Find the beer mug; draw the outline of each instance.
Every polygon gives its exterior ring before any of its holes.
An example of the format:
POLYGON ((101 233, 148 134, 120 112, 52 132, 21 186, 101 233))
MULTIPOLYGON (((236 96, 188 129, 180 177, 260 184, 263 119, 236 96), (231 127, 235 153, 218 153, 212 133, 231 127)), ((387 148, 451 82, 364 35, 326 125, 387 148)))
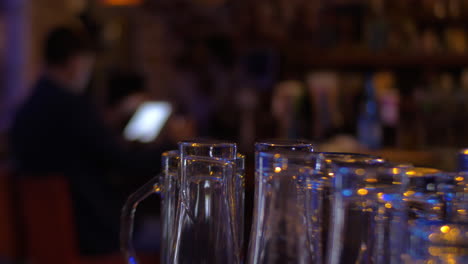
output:
POLYGON ((239 263, 241 254, 243 226, 243 220, 244 174, 244 156, 237 153, 236 144, 229 143, 206 141, 208 142, 179 142, 179 150, 163 154, 163 173, 149 182, 135 193, 130 196, 123 210, 122 219, 122 234, 121 239, 122 249, 126 256, 128 263, 137 263, 131 242, 133 227, 134 214, 138 203, 151 194, 156 193, 160 194, 162 198, 162 215, 163 233, 161 247, 161 263, 239 263))
POLYGON ((129 196, 122 210, 121 225, 121 248, 128 262, 133 264, 137 263, 135 251, 133 247, 133 228, 135 212, 138 204, 150 195, 154 193, 161 195, 162 232, 161 245, 161 263, 169 263, 167 253, 169 249, 169 239, 172 235, 174 230, 175 212, 176 203, 178 195, 178 183, 179 167, 180 159, 178 150, 174 150, 163 153, 161 158, 162 162, 162 173, 152 179, 129 196))

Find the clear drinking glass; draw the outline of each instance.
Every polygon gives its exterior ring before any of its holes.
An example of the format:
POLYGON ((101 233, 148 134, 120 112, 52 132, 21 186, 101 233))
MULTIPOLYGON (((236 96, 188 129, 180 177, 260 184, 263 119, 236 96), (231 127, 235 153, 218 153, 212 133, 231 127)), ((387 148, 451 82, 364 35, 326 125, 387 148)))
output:
POLYGON ((419 210, 419 218, 413 219, 409 222, 409 247, 404 259, 406 263, 456 264, 463 263, 468 263, 468 218, 467 214, 468 204, 468 175, 466 172, 454 173, 437 172, 432 174, 433 178, 428 184, 432 184, 429 189, 439 195, 427 195, 428 198, 426 202, 430 206, 422 206, 419 210), (442 208, 438 210, 434 210, 434 206, 442 208), (443 211, 440 213, 433 213, 436 211, 443 211))
POLYGON ((298 186, 305 183, 297 183, 297 177, 291 174, 299 173, 298 169, 303 165, 301 159, 313 151, 313 146, 310 142, 297 140, 270 140, 266 141, 255 143, 255 196, 254 213, 251 234, 247 259, 247 263, 288 263, 287 256, 280 253, 286 250, 278 247, 288 247, 288 252, 286 255, 290 254, 291 258, 298 259, 306 258, 312 254, 302 251, 309 248, 309 243, 305 241, 306 229, 305 223, 299 222, 304 220, 300 212, 304 213, 303 206, 297 203, 303 203, 305 199, 297 193, 293 186, 298 186), (297 152, 299 156, 296 160, 296 164, 291 163, 290 167, 287 166, 288 161, 285 153, 293 153, 297 152), (293 226, 298 223, 297 228, 302 228, 305 232, 300 233, 301 240, 298 244, 289 236, 294 236, 297 232, 293 226), (288 216, 283 210, 293 210, 296 206, 300 207, 299 211, 288 216), (288 230, 277 229, 279 224, 289 226, 288 230), (279 204, 282 199, 284 198, 284 203, 279 204), (301 254, 307 255, 300 258, 301 254), (286 207, 289 203, 290 208, 286 207))
POLYGON ((468 223, 468 172, 460 172, 456 173, 446 173, 446 179, 443 183, 439 184, 439 191, 443 194, 444 198, 445 216, 445 220, 449 221, 453 223, 468 223))
POLYGON ((401 198, 407 184, 406 171, 410 165, 398 165, 380 162, 376 163, 345 161, 336 161, 332 164, 333 170, 333 189, 334 193, 331 217, 331 228, 327 260, 328 264, 349 263, 401 263, 401 254, 403 247, 401 240, 404 235, 402 231, 406 221, 406 212, 401 198))
POLYGON ((443 220, 446 212, 446 205, 444 199, 443 190, 441 188, 447 188, 447 184, 452 181, 450 176, 445 173, 443 173, 439 170, 431 168, 415 167, 406 172, 409 182, 407 190, 405 190, 403 199, 407 206, 408 210, 408 216, 409 224, 418 219, 435 220, 443 220))
POLYGON ((297 263, 315 263, 314 252, 308 231, 308 224, 306 212, 306 194, 310 189, 313 169, 317 160, 316 154, 308 152, 279 150, 272 152, 256 152, 256 188, 254 214, 247 262, 254 264, 266 263, 270 264, 297 263))
MULTIPOLYGON (((173 259, 181 252, 180 248, 182 241, 178 240, 181 236, 178 226, 181 205, 187 206, 192 205, 188 201, 196 196, 197 201, 204 200, 204 209, 212 208, 216 206, 210 197, 219 192, 214 183, 208 179, 201 179, 205 177, 212 177, 216 183, 218 181, 229 190, 224 197, 229 196, 229 213, 223 219, 234 218, 228 222, 237 226, 225 229, 231 234, 237 237, 234 248, 235 256, 240 255, 239 251, 242 247, 243 231, 244 203, 245 156, 236 152, 236 144, 207 141, 205 142, 183 142, 178 145, 185 152, 185 159, 181 159, 178 151, 165 152, 162 157, 163 163, 163 173, 146 184, 130 196, 123 210, 122 219, 122 249, 125 254, 129 263, 136 263, 135 254, 131 243, 134 215, 137 205, 148 196, 154 193, 159 193, 162 197, 162 224, 163 228, 161 248, 161 263, 185 263, 191 261, 186 261, 178 257, 178 262, 173 259), (204 182, 203 188, 192 184, 184 184, 188 194, 192 187, 200 189, 199 193, 191 197, 183 196, 179 191, 183 182, 181 178, 184 171, 187 179, 204 182), (206 191, 211 194, 204 194, 200 191, 206 191)), ((184 249, 188 256, 194 252, 186 252, 190 249, 184 249)), ((198 204, 194 211, 201 211, 198 204)), ((205 263, 217 263, 213 260, 205 263)), ((212 213, 214 209, 210 209, 208 213, 212 213)), ((220 200, 220 204, 226 203, 220 200)), ((217 210, 221 212, 225 208, 217 210)), ((182 239, 187 235, 183 234, 182 239)))
POLYGON ((408 221, 405 241, 410 241, 404 256, 405 263, 461 263, 454 260, 458 259, 452 254, 450 258, 446 258, 451 247, 454 251, 458 251, 452 242, 442 240, 450 238, 450 234, 441 236, 444 231, 452 230, 452 237, 458 236, 457 230, 463 230, 463 226, 454 229, 449 227, 449 225, 467 224, 467 218, 466 214, 467 204, 466 173, 449 173, 430 168, 421 168, 417 167, 407 171, 409 182, 408 188, 404 193, 404 201, 407 206, 408 212, 408 221), (446 262, 451 258, 454 262, 446 262), (438 242, 434 244, 436 236, 438 242))
POLYGON ((319 157, 323 160, 316 165, 322 164, 322 168, 316 167, 313 179, 312 189, 310 193, 313 197, 307 197, 307 201, 311 204, 305 208, 308 210, 309 231, 312 238, 313 247, 317 249, 316 258, 317 258, 316 263, 323 263, 327 256, 327 246, 330 228, 329 227, 329 223, 331 219, 331 210, 333 202, 333 197, 334 193, 332 189, 333 180, 334 176, 332 168, 332 164, 335 162, 345 161, 350 163, 354 162, 367 163, 382 163, 385 161, 381 158, 376 156, 363 154, 351 153, 321 152, 319 157))
POLYGON ((433 221, 418 219, 416 225, 413 225, 410 229, 410 247, 409 254, 404 256, 404 261, 401 263, 408 264, 418 263, 425 264, 461 264, 468 263, 468 224, 464 223, 453 223, 442 221, 433 221))
POLYGON ((176 213, 176 234, 173 240, 173 250, 172 263, 216 263, 235 264, 240 263, 241 250, 239 246, 240 235, 243 230, 238 230, 237 217, 236 171, 235 173, 237 151, 235 143, 227 143, 181 142, 179 146, 181 163, 181 180, 178 205, 176 213))

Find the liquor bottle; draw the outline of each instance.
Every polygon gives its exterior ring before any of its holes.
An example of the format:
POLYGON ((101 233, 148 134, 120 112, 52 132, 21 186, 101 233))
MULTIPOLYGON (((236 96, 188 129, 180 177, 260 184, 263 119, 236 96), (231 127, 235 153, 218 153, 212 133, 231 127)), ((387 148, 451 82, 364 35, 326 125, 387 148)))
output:
POLYGON ((380 149, 382 142, 382 126, 379 113, 379 109, 372 78, 368 78, 365 85, 365 90, 364 99, 362 103, 360 113, 358 119, 357 130, 357 134, 359 142, 366 147, 370 149, 380 149))
POLYGON ((377 99, 379 110, 379 114, 382 127, 382 142, 383 146, 395 146, 397 138, 397 130, 399 122, 400 99, 399 90, 395 88, 395 78, 393 72, 383 71, 374 74, 374 88, 377 92, 377 99))
POLYGON ((277 84, 275 88, 272 100, 272 110, 273 116, 276 122, 277 132, 276 137, 292 139, 298 139, 305 136, 303 124, 304 124, 302 113, 304 100, 306 99, 304 95, 305 94, 303 85, 301 82, 294 80, 286 80, 288 81, 283 81, 277 84))

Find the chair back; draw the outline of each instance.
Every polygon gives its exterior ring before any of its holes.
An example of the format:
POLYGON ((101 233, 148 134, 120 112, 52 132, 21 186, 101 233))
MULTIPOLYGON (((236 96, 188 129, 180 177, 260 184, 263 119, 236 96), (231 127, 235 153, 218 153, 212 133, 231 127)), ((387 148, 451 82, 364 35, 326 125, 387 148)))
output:
POLYGON ((22 211, 23 222, 25 231, 26 246, 27 254, 35 264, 52 264, 57 263, 78 264, 77 240, 74 228, 74 223, 73 212, 70 193, 68 183, 64 177, 58 176, 48 176, 44 177, 24 177, 19 180, 18 185, 22 211))
POLYGON ((0 259, 14 260, 17 257, 18 253, 19 234, 16 231, 18 230, 15 222, 15 218, 16 214, 13 201, 13 196, 12 173, 6 165, 0 165, 0 235, 0 259))

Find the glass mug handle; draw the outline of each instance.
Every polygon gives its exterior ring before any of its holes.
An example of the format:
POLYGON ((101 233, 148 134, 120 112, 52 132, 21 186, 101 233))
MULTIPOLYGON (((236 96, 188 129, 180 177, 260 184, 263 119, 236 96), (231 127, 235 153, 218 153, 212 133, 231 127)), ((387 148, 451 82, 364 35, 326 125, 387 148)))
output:
POLYGON ((141 187, 135 192, 129 196, 123 207, 121 215, 121 231, 120 236, 121 250, 124 254, 126 258, 127 264, 137 264, 138 262, 133 244, 133 234, 135 213, 139 203, 144 200, 148 197, 153 194, 160 194, 162 188, 161 179, 164 174, 159 174, 141 187))

